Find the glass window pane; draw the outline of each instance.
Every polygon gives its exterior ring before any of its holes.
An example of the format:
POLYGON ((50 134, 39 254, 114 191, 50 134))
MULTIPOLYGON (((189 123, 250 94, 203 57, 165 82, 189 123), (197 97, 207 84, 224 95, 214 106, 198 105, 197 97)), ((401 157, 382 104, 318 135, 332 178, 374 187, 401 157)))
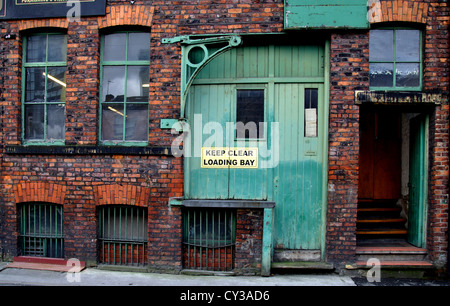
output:
POLYGON ((127 104, 126 123, 126 139, 124 140, 131 141, 148 141, 148 104, 127 104))
POLYGON ((128 61, 136 61, 141 60, 148 61, 150 58, 150 33, 131 33, 129 34, 128 57, 128 61))
POLYGON ((124 108, 123 104, 108 104, 102 104, 102 140, 123 140, 123 134, 124 112, 124 108))
POLYGON ((47 140, 63 140, 65 135, 65 108, 63 104, 55 104, 47 106, 47 140))
POLYGON ((393 30, 370 30, 369 49, 369 53, 370 61, 393 61, 394 48, 393 45, 393 30))
POLYGON ((392 87, 393 85, 393 64, 379 63, 374 63, 370 64, 370 71, 369 80, 370 86, 377 87, 392 87))
POLYGON ((103 69, 102 92, 102 101, 107 102, 112 102, 110 101, 119 102, 124 102, 124 96, 125 92, 124 88, 125 80, 125 66, 104 66, 103 69))
POLYGON ((66 98, 66 67, 48 67, 47 74, 43 75, 47 77, 47 102, 65 102, 66 98))
POLYGON ((28 62, 45 62, 46 60, 46 35, 37 35, 33 36, 29 36, 27 39, 26 58, 27 63, 28 62))
POLYGON ((264 138, 264 129, 260 126, 264 121, 264 89, 246 89, 237 91, 237 101, 236 120, 237 138, 245 138, 247 139, 264 138))
POLYGON ((45 115, 44 105, 40 104, 32 104, 30 105, 25 105, 25 116, 24 120, 25 130, 25 138, 29 140, 33 140, 44 139, 44 113, 45 115))
POLYGON ((129 66, 127 74, 127 102, 148 102, 149 92, 149 66, 129 66))
POLYGON ((48 59, 46 59, 50 62, 62 61, 66 61, 67 45, 66 39, 66 35, 49 35, 48 38, 48 59))
POLYGON ((45 68, 26 68, 25 93, 25 102, 44 102, 45 96, 45 68))
POLYGON ((317 137, 317 119, 318 97, 318 89, 305 89, 305 131, 304 133, 305 137, 317 137))
POLYGON ((126 61, 126 33, 117 33, 115 34, 111 34, 105 35, 104 40, 104 48, 103 61, 126 61))
POLYGON ((420 59, 420 34, 418 30, 396 30, 396 61, 414 61, 418 62, 420 59))
POLYGON ((419 64, 403 63, 398 63, 396 66, 396 86, 399 87, 416 87, 420 85, 420 81, 419 64))

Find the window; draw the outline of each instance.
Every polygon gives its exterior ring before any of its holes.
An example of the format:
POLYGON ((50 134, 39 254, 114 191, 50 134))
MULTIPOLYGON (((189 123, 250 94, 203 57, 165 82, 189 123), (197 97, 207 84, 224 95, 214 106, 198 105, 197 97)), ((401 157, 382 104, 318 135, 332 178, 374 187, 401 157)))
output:
POLYGON ((116 265, 144 265, 146 261, 147 225, 147 213, 145 208, 141 207, 118 205, 113 205, 99 208, 99 244, 100 252, 99 261, 102 263, 116 265))
POLYGON ((101 143, 108 145, 119 144, 133 145, 131 144, 146 145, 148 141, 148 114, 150 47, 150 33, 125 32, 103 35, 102 40, 101 69, 101 120, 100 131, 101 143))
POLYGON ((421 90, 422 72, 421 33, 419 30, 407 29, 378 29, 370 31, 370 41, 369 45, 370 55, 370 74, 369 79, 370 87, 374 89, 385 90, 421 90))
POLYGON ((30 144, 64 144, 65 130, 66 74, 66 51, 67 46, 66 35, 62 34, 40 34, 26 37, 24 41, 23 74, 22 115, 23 113, 23 138, 25 143, 30 144))
POLYGON ((305 91, 305 132, 304 137, 317 137, 317 125, 318 93, 318 89, 314 89, 307 88, 305 91))
POLYGON ((232 209, 206 208, 186 208, 183 213, 183 223, 184 267, 190 269, 227 271, 234 269, 234 264, 236 236, 236 211, 232 209))
POLYGON ((259 139, 264 138, 264 107, 265 93, 264 89, 237 89, 236 116, 236 137, 239 139, 259 139))
POLYGON ((61 258, 64 257, 63 220, 63 213, 62 206, 54 204, 44 203, 25 203, 19 206, 19 225, 20 229, 19 242, 19 246, 20 254, 26 256, 61 258))

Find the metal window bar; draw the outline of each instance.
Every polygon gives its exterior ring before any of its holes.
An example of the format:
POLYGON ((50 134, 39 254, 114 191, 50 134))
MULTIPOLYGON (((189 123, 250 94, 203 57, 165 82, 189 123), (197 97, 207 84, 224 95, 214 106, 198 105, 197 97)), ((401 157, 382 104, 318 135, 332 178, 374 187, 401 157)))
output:
POLYGON ((25 203, 19 206, 19 226, 20 230, 19 241, 19 251, 21 255, 29 256, 60 258, 64 257, 63 217, 63 211, 62 206, 48 203, 25 203))
POLYGON ((236 233, 236 211, 231 209, 199 208, 186 208, 183 213, 183 239, 184 267, 188 269, 208 270, 219 271, 229 271, 234 269, 234 265, 236 233))
POLYGON ((129 206, 115 205, 114 206, 99 207, 99 249, 100 253, 99 258, 100 263, 115 265, 128 265, 141 266, 145 265, 146 259, 146 252, 147 234, 146 230, 147 218, 146 208, 129 206))

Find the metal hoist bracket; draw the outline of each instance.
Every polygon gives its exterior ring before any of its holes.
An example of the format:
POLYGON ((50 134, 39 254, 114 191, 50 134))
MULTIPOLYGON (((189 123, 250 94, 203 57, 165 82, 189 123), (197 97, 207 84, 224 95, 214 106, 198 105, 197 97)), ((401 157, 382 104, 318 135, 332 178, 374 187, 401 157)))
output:
POLYGON ((211 37, 199 39, 194 39, 189 36, 181 36, 170 38, 163 38, 161 42, 167 44, 180 42, 181 46, 182 61, 181 65, 181 90, 180 94, 181 98, 180 111, 180 121, 185 121, 185 108, 187 101, 189 89, 196 77, 204 67, 219 55, 234 47, 239 46, 242 42, 241 36, 231 35, 229 36, 225 36, 211 37), (194 49, 201 49, 203 52, 203 58, 193 63, 190 57, 190 52, 194 49), (218 44, 226 44, 218 49, 214 48, 215 49, 208 48, 209 45, 216 45, 218 44))

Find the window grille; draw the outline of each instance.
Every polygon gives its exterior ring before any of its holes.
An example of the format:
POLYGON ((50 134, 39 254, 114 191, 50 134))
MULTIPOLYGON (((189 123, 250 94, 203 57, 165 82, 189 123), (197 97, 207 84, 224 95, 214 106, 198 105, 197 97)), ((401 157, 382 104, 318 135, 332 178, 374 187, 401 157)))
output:
POLYGON ((184 267, 188 269, 210 270, 221 271, 229 271, 234 268, 235 248, 236 216, 236 211, 228 209, 196 208, 187 208, 183 214, 183 223, 184 267))
POLYGON ((20 228, 19 245, 20 255, 29 256, 60 258, 64 257, 63 219, 63 213, 62 206, 46 203, 25 203, 19 206, 19 224, 20 228))
POLYGON ((147 213, 145 208, 139 207, 114 205, 99 208, 99 263, 115 265, 144 265, 146 261, 147 225, 147 213))

